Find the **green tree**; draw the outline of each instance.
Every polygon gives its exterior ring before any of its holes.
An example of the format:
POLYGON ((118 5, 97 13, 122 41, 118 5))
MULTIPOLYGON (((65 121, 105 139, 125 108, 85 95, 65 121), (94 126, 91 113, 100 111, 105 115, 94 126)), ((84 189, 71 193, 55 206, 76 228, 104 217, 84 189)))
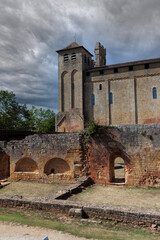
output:
POLYGON ((12 92, 4 91, 0 91, 0 129, 30 129, 29 123, 30 125, 30 119, 29 121, 30 116, 29 112, 27 109, 26 105, 21 105, 17 102, 15 94, 12 92))
POLYGON ((30 111, 29 109, 30 117, 30 125, 33 131, 34 130, 45 132, 54 131, 55 131, 55 115, 54 111, 53 111, 49 109, 46 110, 41 108, 39 109, 38 109, 33 106, 32 107, 30 111))

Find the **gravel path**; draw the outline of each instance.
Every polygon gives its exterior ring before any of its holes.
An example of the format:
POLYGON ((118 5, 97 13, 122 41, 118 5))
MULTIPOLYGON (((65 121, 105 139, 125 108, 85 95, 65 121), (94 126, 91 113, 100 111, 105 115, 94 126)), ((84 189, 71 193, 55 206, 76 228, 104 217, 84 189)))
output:
POLYGON ((45 237, 48 236, 48 239, 51 240, 87 240, 84 238, 79 238, 66 233, 59 232, 54 230, 36 227, 30 227, 19 225, 12 223, 0 222, 0 240, 41 240, 45 237))

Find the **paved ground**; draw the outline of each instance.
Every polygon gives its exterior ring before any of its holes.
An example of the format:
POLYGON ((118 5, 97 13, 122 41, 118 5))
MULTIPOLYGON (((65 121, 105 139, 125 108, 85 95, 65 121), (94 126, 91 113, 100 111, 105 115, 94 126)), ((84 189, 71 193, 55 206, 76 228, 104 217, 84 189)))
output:
POLYGON ((53 230, 43 228, 35 227, 30 227, 18 225, 11 223, 4 223, 0 222, 0 240, 40 240, 44 239, 44 237, 48 236, 48 239, 51 240, 87 240, 84 238, 80 238, 64 233, 53 230))

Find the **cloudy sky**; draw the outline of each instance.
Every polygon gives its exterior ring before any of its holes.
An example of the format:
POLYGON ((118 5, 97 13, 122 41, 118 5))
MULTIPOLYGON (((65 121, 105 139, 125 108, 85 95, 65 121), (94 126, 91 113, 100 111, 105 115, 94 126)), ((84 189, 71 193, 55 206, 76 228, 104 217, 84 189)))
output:
POLYGON ((77 42, 85 47, 93 54, 96 41, 100 41, 107 49, 107 64, 109 64, 160 57, 160 0, 62 0, 0 0, 0 90, 4 90, 13 91, 17 96, 19 103, 25 103, 29 106, 34 105, 38 107, 52 108, 56 113, 58 110, 58 87, 57 64, 58 60, 56 50, 63 48, 75 40, 75 33, 77 42))

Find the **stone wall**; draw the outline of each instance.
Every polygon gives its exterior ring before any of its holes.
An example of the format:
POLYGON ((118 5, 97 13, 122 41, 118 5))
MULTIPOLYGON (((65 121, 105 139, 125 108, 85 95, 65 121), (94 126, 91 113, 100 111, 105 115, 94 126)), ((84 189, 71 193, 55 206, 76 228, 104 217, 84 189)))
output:
POLYGON ((118 67, 117 69, 118 73, 114 73, 114 65, 106 67, 102 70, 97 68, 89 70, 86 72, 84 80, 84 111, 85 125, 90 119, 96 122, 100 125, 108 125, 135 124, 139 124, 160 123, 160 100, 159 96, 160 88, 160 63, 149 63, 149 69, 145 69, 145 65, 143 64, 133 66, 133 70, 129 71, 129 66, 118 67), (157 97, 155 100, 153 97, 153 88, 157 88, 157 97), (95 103, 93 106, 91 99, 93 93, 95 97, 95 103), (110 94, 112 94, 112 104, 110 101, 110 94))
MULTIPOLYGON (((6 142, 1 141, 0 146, 4 153, 10 156, 10 178, 15 179, 36 180, 48 182, 63 182, 68 183, 73 182, 79 177, 86 175, 84 170, 85 166, 83 159, 83 150, 80 143, 80 138, 81 136, 77 133, 70 133, 68 134, 36 134, 31 136, 27 136, 25 139, 6 142)), ((1 156, 0 161, 2 162, 3 158, 1 156)), ((4 166, 2 163, 1 168, 4 166)))
POLYGON ((100 130, 99 136, 92 137, 89 146, 89 157, 91 178, 97 183, 107 184, 114 182, 114 162, 117 157, 121 157, 124 161, 125 167, 125 184, 132 186, 153 186, 157 187, 160 186, 160 125, 152 124, 154 125, 127 125, 114 127, 110 127, 105 129, 100 130))
POLYGON ((115 158, 120 157, 124 160, 125 170, 125 184, 129 186, 149 186, 160 187, 160 125, 156 124, 152 124, 150 125, 127 125, 104 128, 100 129, 99 136, 93 136, 88 143, 85 135, 77 133, 39 134, 28 136, 24 139, 7 142, 1 141, 0 146, 1 151, 0 156, 0 178, 9 176, 12 179, 37 180, 47 182, 60 182, 69 183, 73 182, 78 178, 84 176, 90 176, 96 183, 105 184, 115 183, 115 158))
POLYGON ((59 200, 60 201, 56 200, 52 201, 52 203, 48 202, 44 202, 23 200, 18 200, 3 198, 1 196, 0 201, 0 207, 18 208, 22 208, 36 210, 40 210, 49 211, 55 213, 62 213, 69 214, 73 209, 77 209, 82 210, 82 217, 97 218, 102 219, 113 220, 118 222, 129 223, 135 225, 144 225, 149 227, 153 225, 154 223, 157 227, 160 226, 160 212, 157 210, 146 210, 133 208, 121 207, 115 207, 99 205, 89 204, 84 203, 59 200))

